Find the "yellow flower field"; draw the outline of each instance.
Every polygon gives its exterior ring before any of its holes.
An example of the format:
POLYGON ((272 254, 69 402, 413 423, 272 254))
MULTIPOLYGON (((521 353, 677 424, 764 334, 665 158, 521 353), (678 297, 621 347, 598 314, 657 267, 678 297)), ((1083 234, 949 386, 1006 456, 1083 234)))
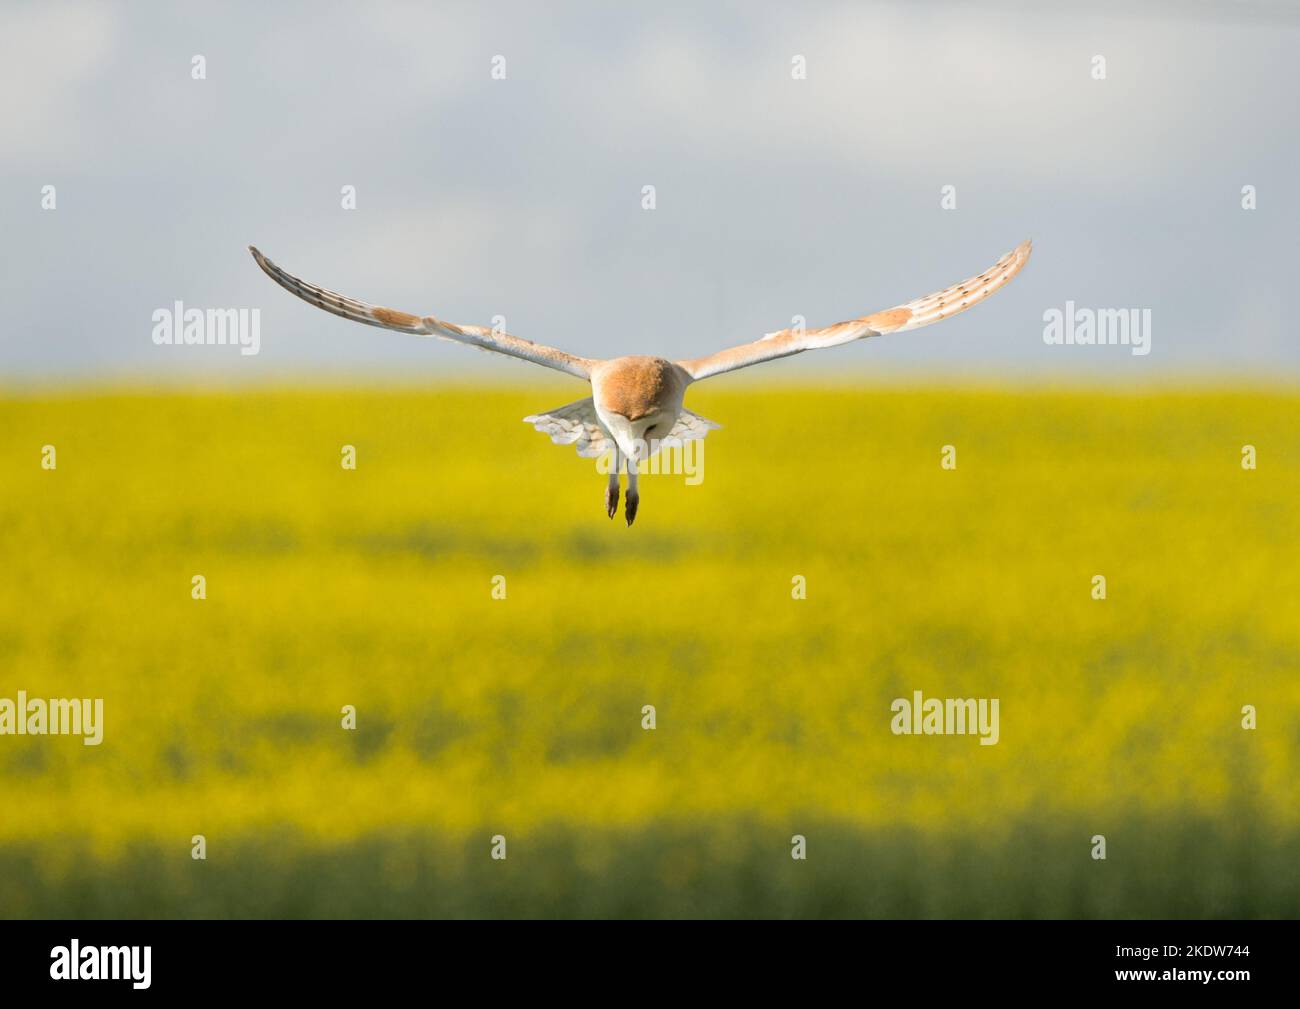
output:
POLYGON ((549 442, 518 418, 578 398, 579 385, 174 393, 12 393, 0 403, 0 696, 104 698, 103 743, 87 747, 77 737, 0 735, 0 916, 109 915, 1085 915, 1294 916, 1300 898, 1300 395, 1282 390, 1100 392, 716 383, 692 391, 688 406, 724 426, 705 441, 704 480, 645 475, 636 526, 605 518, 596 464, 549 442), (893 735, 891 701, 923 695, 1000 699, 1000 737, 893 735), (806 837, 807 860, 790 858, 794 834, 806 837), (492 836, 506 838, 508 858, 490 858, 492 836), (1258 469, 1242 469, 1245 444, 1256 446, 1258 469), (357 447, 355 472, 339 465, 347 444, 357 447), (956 469, 940 467, 942 446, 956 447, 956 469), (190 598, 193 576, 206 578, 206 600, 190 598), (1092 858, 1094 834, 1106 837, 1106 860, 1092 858), (356 729, 342 728, 343 706, 356 706, 356 729), (190 857, 197 834, 206 838, 206 860, 190 857), (1106 577, 1106 599, 1093 599, 1093 576, 1106 577))

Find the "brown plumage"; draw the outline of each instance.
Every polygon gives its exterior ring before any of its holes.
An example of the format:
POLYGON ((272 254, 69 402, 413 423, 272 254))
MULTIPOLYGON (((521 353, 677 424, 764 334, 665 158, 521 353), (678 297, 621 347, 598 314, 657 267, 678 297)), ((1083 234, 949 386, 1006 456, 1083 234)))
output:
POLYGON ((665 359, 645 356, 629 356, 596 363, 591 377, 597 405, 605 412, 620 415, 631 421, 639 421, 681 397, 690 379, 680 367, 665 359))

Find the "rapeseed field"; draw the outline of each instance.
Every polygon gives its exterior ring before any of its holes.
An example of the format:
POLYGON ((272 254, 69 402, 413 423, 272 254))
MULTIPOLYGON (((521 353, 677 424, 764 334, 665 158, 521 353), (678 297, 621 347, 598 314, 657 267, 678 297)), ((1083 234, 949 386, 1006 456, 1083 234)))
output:
POLYGON ((1282 389, 1104 391, 720 383, 692 390, 687 406, 723 426, 704 442, 702 480, 644 475, 636 526, 606 519, 597 467, 518 420, 581 395, 579 386, 9 393, 0 404, 0 697, 103 698, 103 739, 0 734, 0 916, 1294 916, 1300 898, 1300 395, 1282 389), (999 736, 894 734, 891 702, 924 697, 999 699, 999 736))

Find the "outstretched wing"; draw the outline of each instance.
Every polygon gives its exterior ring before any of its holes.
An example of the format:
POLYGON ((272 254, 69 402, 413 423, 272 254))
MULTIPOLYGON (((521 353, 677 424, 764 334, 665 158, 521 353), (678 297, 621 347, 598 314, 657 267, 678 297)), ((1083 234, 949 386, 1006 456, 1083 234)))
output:
POLYGON ((482 326, 459 325, 428 316, 422 317, 391 309, 367 304, 306 282, 286 272, 264 256, 253 246, 249 250, 262 270, 284 289, 320 309, 353 321, 421 336, 435 337, 522 359, 588 380, 593 361, 482 326))
POLYGON ((702 439, 712 430, 719 429, 721 425, 683 408, 670 433, 658 443, 663 447, 676 447, 687 441, 702 439))
POLYGON ((605 431, 599 421, 592 398, 589 397, 543 413, 524 418, 524 422, 533 424, 536 430, 548 434, 555 444, 574 445, 580 457, 597 458, 614 448, 614 442, 605 431))
POLYGON ((705 357, 676 362, 696 380, 809 350, 832 347, 863 338, 918 328, 955 315, 986 299, 1010 281, 1023 267, 1031 252, 1031 242, 1027 240, 983 273, 937 292, 887 310, 820 329, 788 329, 768 334, 758 341, 730 348, 705 357))

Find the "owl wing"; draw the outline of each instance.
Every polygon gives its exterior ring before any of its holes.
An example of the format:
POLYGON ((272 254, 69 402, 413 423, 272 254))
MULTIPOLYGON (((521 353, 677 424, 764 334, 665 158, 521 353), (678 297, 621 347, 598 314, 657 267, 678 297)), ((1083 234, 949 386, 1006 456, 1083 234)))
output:
POLYGON ((727 349, 705 357, 676 362, 697 380, 810 350, 832 347, 863 338, 919 328, 955 315, 981 302, 1005 285, 1023 268, 1031 253, 1031 243, 1028 239, 983 273, 937 292, 887 310, 819 329, 789 329, 767 334, 760 340, 727 349))
POLYGON ((278 284, 299 298, 323 310, 350 320, 420 336, 435 337, 514 357, 589 380, 593 361, 565 353, 558 349, 516 337, 493 328, 471 325, 458 325, 429 316, 421 317, 404 312, 368 304, 306 282, 288 273, 251 246, 249 250, 260 268, 278 284))
POLYGON ((602 426, 596 413, 593 399, 589 397, 539 414, 524 417, 524 422, 532 424, 536 430, 549 435, 553 443, 564 445, 573 445, 580 456, 588 458, 596 458, 613 449, 615 443, 602 426))
POLYGON ((673 447, 678 446, 687 441, 702 439, 712 430, 719 429, 720 425, 688 410, 683 409, 675 424, 666 437, 658 443, 664 447, 673 447))

